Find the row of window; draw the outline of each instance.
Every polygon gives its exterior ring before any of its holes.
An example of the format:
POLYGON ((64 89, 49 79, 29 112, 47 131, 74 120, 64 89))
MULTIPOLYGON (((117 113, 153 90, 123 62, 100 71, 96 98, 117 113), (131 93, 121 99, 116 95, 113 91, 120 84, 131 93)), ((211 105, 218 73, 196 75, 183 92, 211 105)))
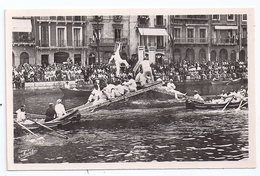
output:
MULTIPOLYGON (((233 14, 228 14, 227 17, 227 21, 235 21, 235 15, 233 14)), ((220 18, 220 15, 212 15, 212 20, 218 20, 219 22, 220 18)), ((243 14, 242 17, 242 21, 247 21, 247 14, 243 14)))

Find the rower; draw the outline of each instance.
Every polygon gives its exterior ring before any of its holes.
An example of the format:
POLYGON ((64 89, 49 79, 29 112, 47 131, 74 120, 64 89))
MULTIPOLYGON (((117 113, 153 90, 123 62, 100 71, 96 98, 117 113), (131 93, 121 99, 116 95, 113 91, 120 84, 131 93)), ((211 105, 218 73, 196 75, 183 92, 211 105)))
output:
POLYGON ((21 105, 20 109, 19 109, 16 111, 17 115, 17 121, 20 122, 24 122, 26 120, 25 111, 25 105, 21 105))
POLYGON ((53 107, 53 103, 49 103, 49 107, 46 111, 45 116, 46 114, 45 122, 51 121, 52 120, 56 118, 57 116, 57 114, 54 108, 53 107))
POLYGON ((94 84, 94 88, 90 95, 88 99, 88 102, 85 104, 88 104, 92 102, 98 101, 99 98, 101 93, 102 93, 100 90, 98 85, 96 84, 94 84))
POLYGON ((203 98, 199 95, 197 90, 194 90, 194 99, 200 101, 204 102, 203 98))

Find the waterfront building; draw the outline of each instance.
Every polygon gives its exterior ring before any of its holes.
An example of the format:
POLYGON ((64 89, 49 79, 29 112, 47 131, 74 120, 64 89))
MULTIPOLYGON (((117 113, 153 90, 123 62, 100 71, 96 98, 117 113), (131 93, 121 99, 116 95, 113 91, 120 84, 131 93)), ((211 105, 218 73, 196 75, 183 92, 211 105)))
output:
POLYGON ((149 55, 149 60, 153 63, 163 64, 168 62, 168 59, 170 56, 168 38, 169 37, 168 32, 169 25, 168 20, 169 16, 167 15, 134 15, 130 16, 130 47, 130 53, 135 54, 138 56, 140 62, 143 58, 144 53, 145 54, 149 55))
POLYGON ((48 16, 26 17, 16 17, 12 18, 13 28, 12 42, 13 48, 12 55, 13 61, 13 65, 17 66, 24 63, 35 64, 39 65, 43 63, 47 64, 60 63, 65 63, 69 57, 74 62, 81 65, 102 64, 106 64, 115 50, 115 42, 122 42, 122 47, 120 50, 121 57, 126 60, 133 58, 142 60, 145 54, 149 55, 149 59, 153 63, 162 65, 179 62, 185 60, 191 63, 200 62, 229 60, 232 61, 247 61, 247 14, 214 14, 212 15, 138 15, 124 16, 120 15, 104 16, 48 16))
POLYGON ((106 64, 114 52, 116 48, 115 43, 118 42, 122 42, 122 46, 120 50, 121 57, 124 59, 129 59, 129 34, 131 30, 129 27, 129 16, 114 15, 116 16, 88 16, 88 23, 86 31, 86 39, 88 48, 87 51, 86 65, 97 64, 106 64))
POLYGON ((171 43, 172 45, 171 50, 173 58, 172 62, 180 62, 185 60, 191 63, 213 61, 247 61, 247 20, 245 15, 225 14, 227 15, 175 15, 170 17, 171 25, 171 43))
POLYGON ((35 25, 36 51, 36 57, 35 61, 38 66, 43 63, 47 64, 60 63, 66 62, 69 57, 73 63, 77 63, 79 64, 84 63, 86 57, 85 55, 85 51, 87 47, 87 43, 84 39, 86 29, 87 21, 86 23, 87 18, 84 16, 42 16, 38 17, 34 17, 33 20, 35 25))
POLYGON ((34 64, 35 58, 35 42, 32 29, 32 21, 31 17, 14 17, 12 20, 12 64, 13 66, 17 66, 21 64, 28 63, 34 64))

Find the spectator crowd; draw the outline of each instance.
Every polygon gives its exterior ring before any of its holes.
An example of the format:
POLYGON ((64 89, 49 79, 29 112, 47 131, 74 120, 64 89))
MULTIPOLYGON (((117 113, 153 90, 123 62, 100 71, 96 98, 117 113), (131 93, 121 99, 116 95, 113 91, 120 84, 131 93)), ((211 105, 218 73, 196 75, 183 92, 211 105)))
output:
MULTIPOLYGON (((116 78, 115 74, 116 72, 116 68, 114 64, 110 64, 82 66, 68 62, 66 63, 60 64, 44 65, 46 64, 38 65, 33 65, 25 63, 16 67, 14 65, 12 72, 13 80, 13 84, 15 88, 24 88, 26 82, 35 82, 58 81, 72 81, 83 80, 90 83, 96 79, 105 79, 114 82, 116 78)), ((152 69, 155 79, 161 78, 162 80, 167 81, 171 79, 175 81, 183 82, 188 81, 213 80, 221 80, 243 78, 247 78, 248 67, 247 66, 247 62, 238 62, 224 61, 210 62, 210 61, 201 63, 197 62, 195 63, 191 63, 185 60, 181 62, 176 62, 168 64, 151 64, 152 69)), ((135 77, 137 73, 132 72, 136 62, 129 62, 131 66, 130 68, 121 67, 123 68, 119 76, 121 80, 130 76, 135 77)))

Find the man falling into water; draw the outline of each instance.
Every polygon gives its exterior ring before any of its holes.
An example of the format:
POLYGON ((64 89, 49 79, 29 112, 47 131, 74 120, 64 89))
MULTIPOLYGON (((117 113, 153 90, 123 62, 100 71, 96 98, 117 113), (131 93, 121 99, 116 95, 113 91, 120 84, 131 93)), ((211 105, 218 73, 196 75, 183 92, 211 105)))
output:
POLYGON ((129 65, 127 61, 122 59, 120 56, 119 49, 120 51, 121 44, 120 42, 116 42, 118 43, 118 46, 115 52, 111 57, 108 63, 109 65, 112 61, 113 60, 115 61, 116 69, 116 76, 119 77, 121 64, 122 64, 123 62, 128 69, 129 65))

